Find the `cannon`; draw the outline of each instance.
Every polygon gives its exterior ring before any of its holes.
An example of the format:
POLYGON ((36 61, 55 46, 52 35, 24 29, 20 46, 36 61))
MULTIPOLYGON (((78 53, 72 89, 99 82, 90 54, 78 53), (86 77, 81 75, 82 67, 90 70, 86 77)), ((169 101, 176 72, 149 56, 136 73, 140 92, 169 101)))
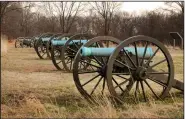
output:
POLYGON ((32 38, 33 37, 18 37, 15 42, 15 48, 19 48, 30 47, 30 48, 33 47, 33 42, 34 42, 32 38))
POLYGON ((35 43, 35 49, 40 59, 44 59, 48 58, 51 59, 51 41, 54 40, 61 40, 62 34, 63 33, 52 34, 54 33, 46 33, 44 34, 43 34, 37 38, 37 41, 35 43), (40 52, 37 51, 39 50, 40 52), (41 50, 42 49, 44 50, 41 50))
POLYGON ((127 95, 133 95, 135 100, 146 101, 151 98, 158 99, 162 99, 169 95, 169 91, 173 88, 184 91, 184 84, 178 80, 174 79, 174 66, 172 58, 170 54, 164 45, 159 41, 153 38, 147 36, 139 35, 128 38, 123 41, 121 41, 113 37, 107 36, 99 36, 91 39, 80 48, 76 54, 73 65, 73 78, 76 86, 78 90, 87 100, 96 102, 96 99, 94 99, 100 95, 106 95, 108 91, 112 98, 117 101, 121 102, 129 96, 127 95), (80 68, 82 64, 89 67, 84 69, 80 68))
POLYGON ((54 34, 49 40, 48 42, 47 40, 46 49, 47 55, 50 60, 51 58, 51 41, 56 40, 63 40, 62 37, 63 37, 63 33, 56 33, 58 34, 54 34))
POLYGON ((162 99, 168 96, 170 90, 173 88, 184 91, 184 84, 178 80, 174 79, 174 66, 172 58, 170 54, 166 48, 162 43, 155 39, 147 36, 140 35, 131 37, 121 41, 119 39, 109 36, 102 36, 94 37, 88 34, 78 34, 74 35, 70 34, 44 34, 39 37, 35 44, 36 51, 42 56, 48 52, 55 67, 59 70, 64 70, 73 73, 73 78, 76 86, 79 91, 87 100, 95 102, 95 97, 99 96, 99 94, 104 95, 110 93, 111 97, 117 101, 121 101, 129 95, 133 95, 135 97, 134 99, 146 101, 151 98, 158 99, 162 99), (44 47, 44 50, 41 49, 44 47))
POLYGON ((53 39, 54 34, 52 33, 45 33, 41 35, 40 35, 37 40, 36 40, 34 44, 35 44, 34 47, 35 50, 40 59, 45 59, 49 56, 47 56, 47 51, 46 46, 47 48, 47 43, 52 37, 53 39))
POLYGON ((22 43, 23 47, 31 47, 29 48, 33 47, 33 39, 30 37, 26 37, 24 38, 22 43))
MULTIPOLYGON (((62 62, 64 69, 68 72, 72 72, 73 62, 74 62, 74 58, 76 55, 76 54, 83 44, 85 44, 89 40, 94 37, 92 34, 84 33, 79 33, 81 34, 77 34, 69 38, 64 45, 61 52, 61 56, 62 62)), ((84 65, 80 67, 80 69, 84 69, 84 70, 86 69, 88 65, 84 65)), ((88 63, 90 60, 89 58, 88 63)))
POLYGON ((52 62, 57 69, 60 70, 64 70, 63 63, 62 65, 61 53, 63 45, 55 45, 55 43, 53 44, 54 41, 61 41, 62 40, 67 41, 69 38, 70 36, 71 38, 72 34, 63 34, 62 36, 57 39, 52 39, 51 42, 50 46, 51 48, 51 53, 50 51, 51 55, 51 58, 52 62))
POLYGON ((58 70, 64 70, 64 69, 69 72, 73 71, 72 70, 73 61, 77 51, 78 51, 79 48, 91 38, 92 38, 92 35, 83 33, 82 34, 78 34, 74 35, 70 34, 65 34, 60 38, 62 39, 56 40, 51 40, 51 58, 54 65, 58 70))
POLYGON ((49 57, 52 61, 55 67, 59 70, 61 70, 65 68, 66 71, 70 71, 72 70, 71 66, 72 68, 73 59, 75 55, 75 52, 77 52, 81 45, 87 42, 88 40, 89 35, 85 34, 79 34, 75 35, 71 34, 63 34, 63 36, 60 32, 59 34, 46 33, 42 35, 41 35, 35 43, 34 47, 36 52, 40 59, 45 59, 49 57), (65 52, 62 52, 63 48, 67 47, 67 49, 65 49, 65 52), (85 38, 87 40, 82 40, 85 38), (69 44, 69 48, 68 46, 69 44), (67 55, 69 56, 66 56, 67 55), (66 57, 63 57, 64 56, 66 57))
POLYGON ((18 37, 15 42, 15 48, 22 48, 22 42, 24 38, 25 37, 18 37))
POLYGON ((36 52, 36 43, 39 38, 41 35, 36 36, 32 37, 33 43, 33 47, 35 50, 36 52))

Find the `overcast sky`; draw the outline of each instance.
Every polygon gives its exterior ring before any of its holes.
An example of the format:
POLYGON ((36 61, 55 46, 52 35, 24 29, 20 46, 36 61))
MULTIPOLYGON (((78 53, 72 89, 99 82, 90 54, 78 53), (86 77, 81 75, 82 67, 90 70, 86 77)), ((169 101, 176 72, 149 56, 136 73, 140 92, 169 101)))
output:
MULTIPOLYGON (((133 13, 137 15, 141 15, 143 13, 141 12, 154 10, 162 8, 167 8, 167 6, 163 3, 165 2, 122 2, 121 4, 120 11, 125 11, 131 13, 133 13)), ((90 3, 89 5, 88 3, 85 7, 85 9, 82 9, 88 13, 88 9, 92 8, 91 7, 90 3)), ((42 2, 37 3, 39 2, 35 3, 38 5, 40 4, 41 6, 42 2)), ((33 12, 37 10, 35 8, 34 7, 32 10, 33 12)), ((38 11, 42 12, 40 11, 44 12, 44 9, 43 11, 41 10, 38 11)), ((40 7, 41 9, 44 7, 40 7)), ((55 12, 54 12, 54 13, 58 14, 55 12)))
POLYGON ((139 14, 144 11, 150 11, 161 7, 165 7, 164 2, 123 2, 121 8, 121 10, 129 12, 132 12, 130 13, 135 12, 137 14, 139 14))

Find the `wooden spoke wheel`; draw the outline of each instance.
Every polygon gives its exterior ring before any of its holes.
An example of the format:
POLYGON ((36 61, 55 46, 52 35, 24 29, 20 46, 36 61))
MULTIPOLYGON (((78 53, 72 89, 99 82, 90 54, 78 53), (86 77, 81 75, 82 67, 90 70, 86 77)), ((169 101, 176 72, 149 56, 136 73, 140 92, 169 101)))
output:
POLYGON ((15 44, 15 48, 23 48, 23 38, 18 38, 17 40, 16 38, 15 44))
POLYGON ((48 38, 49 36, 49 38, 53 36, 53 34, 52 33, 49 33, 41 35, 37 41, 36 42, 35 48, 36 52, 40 59, 44 59, 48 58, 46 48, 47 41, 42 41, 42 38, 48 38))
POLYGON ((95 97, 100 96, 102 96, 102 94, 106 94, 108 93, 104 93, 108 89, 104 89, 106 88, 106 66, 109 56, 82 56, 81 51, 83 47, 98 47, 103 48, 116 47, 120 42, 119 40, 113 37, 107 36, 99 36, 91 39, 79 49, 75 57, 73 67, 73 78, 76 86, 78 90, 85 98, 91 102, 96 102, 95 99, 95 97), (81 67, 84 66, 88 66, 87 68, 83 69, 81 67), (108 44, 110 45, 105 45, 108 44))
POLYGON ((34 47, 35 37, 32 37, 31 40, 31 46, 29 46, 33 48, 34 47))
MULTIPOLYGON (((58 70, 64 70, 64 69, 61 57, 62 47, 64 46, 55 46, 51 44, 51 58, 52 62, 54 65, 58 70)), ((59 40, 66 40, 67 42, 67 38, 72 36, 72 34, 64 34, 58 38, 56 39, 59 40)))
POLYGON ((62 33, 58 33, 58 34, 53 35, 46 44, 46 52, 49 59, 51 59, 51 41, 54 39, 58 39, 61 35, 62 37, 62 33))
MULTIPOLYGON (((83 44, 83 40, 87 40, 88 41, 91 37, 92 39, 92 35, 88 34, 76 34, 78 35, 74 35, 68 40, 67 40, 63 47, 61 56, 62 62, 64 67, 67 72, 72 72, 72 70, 74 58, 76 54, 80 48, 83 44), (77 41, 79 42, 76 42, 77 41)), ((84 66, 83 68, 85 68, 84 66)))
POLYGON ((38 35, 40 36, 36 36, 33 38, 34 40, 33 46, 36 52, 37 47, 36 49, 36 46, 37 42, 42 35, 38 35))
POLYGON ((135 101, 147 101, 150 99, 161 99, 165 97, 169 92, 172 86, 174 78, 174 67, 172 59, 170 54, 163 44, 157 40, 153 38, 146 36, 140 35, 138 36, 130 37, 119 44, 111 55, 108 61, 107 66, 107 74, 106 72, 108 88, 111 94, 116 100, 120 100, 134 96, 135 101))

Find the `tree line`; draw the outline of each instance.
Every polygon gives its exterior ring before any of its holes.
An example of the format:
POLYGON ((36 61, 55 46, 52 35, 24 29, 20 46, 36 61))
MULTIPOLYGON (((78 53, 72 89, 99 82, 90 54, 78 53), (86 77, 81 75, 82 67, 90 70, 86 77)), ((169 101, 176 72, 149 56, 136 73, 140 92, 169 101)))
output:
MULTIPOLYGON (((172 44, 172 40, 170 36, 169 37, 169 32, 179 32, 184 39, 184 2, 168 2, 164 3, 168 6, 168 9, 152 10, 154 11, 145 12, 140 15, 136 15, 132 13, 128 13, 120 10, 121 2, 9 2, 1 1, 1 33, 6 34, 10 38, 15 38, 23 36, 25 37, 34 36, 47 32, 58 33, 91 33, 95 35, 110 35, 119 39, 123 40, 129 37, 136 35, 145 35, 153 37, 168 45, 172 44)), ((180 40, 175 43, 180 46, 180 40)))

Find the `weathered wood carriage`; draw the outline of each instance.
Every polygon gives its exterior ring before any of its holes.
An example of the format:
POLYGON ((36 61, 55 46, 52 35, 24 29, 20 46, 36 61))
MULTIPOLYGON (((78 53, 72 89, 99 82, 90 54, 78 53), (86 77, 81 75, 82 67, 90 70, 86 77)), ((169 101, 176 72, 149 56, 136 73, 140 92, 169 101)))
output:
POLYGON ((102 36, 94 37, 88 34, 79 34, 75 35, 67 34, 59 34, 55 35, 51 34, 45 34, 40 37, 35 46, 38 55, 42 60, 45 53, 51 58, 53 63, 58 70, 64 70, 69 72, 73 72, 73 77, 77 88, 82 95, 87 99, 92 101, 97 95, 110 93, 113 98, 117 100, 121 100, 129 94, 133 94, 135 98, 147 101, 150 97, 161 99, 168 95, 171 88, 175 88, 184 91, 184 84, 178 80, 174 79, 174 66, 172 58, 168 50, 162 43, 155 39, 147 36, 140 35, 131 37, 121 41, 120 40, 110 36, 102 36))

